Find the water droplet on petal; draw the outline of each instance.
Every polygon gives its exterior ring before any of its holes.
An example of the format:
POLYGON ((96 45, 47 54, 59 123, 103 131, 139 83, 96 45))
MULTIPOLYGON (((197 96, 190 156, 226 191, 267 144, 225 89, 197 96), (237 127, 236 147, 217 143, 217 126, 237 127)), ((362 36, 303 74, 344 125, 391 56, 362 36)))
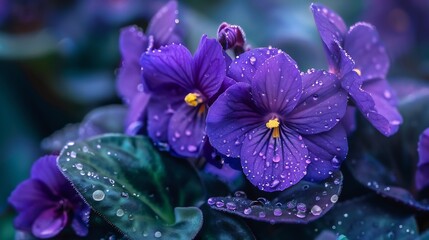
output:
POLYGON ((193 145, 188 145, 187 150, 190 152, 195 152, 197 150, 197 146, 193 145))
POLYGON ((250 57, 249 61, 250 59, 250 64, 254 65, 255 61, 256 63, 256 58, 253 56, 251 57, 250 57))

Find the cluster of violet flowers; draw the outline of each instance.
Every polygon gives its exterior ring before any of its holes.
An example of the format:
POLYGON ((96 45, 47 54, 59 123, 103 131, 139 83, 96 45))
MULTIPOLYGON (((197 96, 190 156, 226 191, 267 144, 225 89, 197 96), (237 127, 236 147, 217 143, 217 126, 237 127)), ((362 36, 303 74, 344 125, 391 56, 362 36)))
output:
MULTIPOLYGON (((250 182, 259 189, 267 192, 282 191, 294 185, 303 179, 316 182, 326 179, 346 160, 348 150, 347 135, 355 130, 354 114, 357 110, 383 135, 392 136, 403 121, 396 107, 396 96, 385 78, 389 68, 388 56, 375 28, 367 23, 357 23, 349 28, 335 12, 319 4, 312 4, 311 8, 328 60, 328 69, 301 71, 294 59, 285 52, 274 47, 251 48, 245 41, 245 33, 241 27, 224 23, 220 25, 216 39, 203 35, 194 55, 187 49, 176 30, 178 22, 177 1, 169 1, 152 19, 145 33, 136 26, 124 27, 120 34, 120 48, 122 63, 118 73, 117 88, 120 96, 128 107, 125 133, 130 135, 147 134, 156 145, 174 155, 193 160, 196 165, 202 160, 222 168, 222 164, 238 165, 250 182)), ((9 202, 20 212, 14 223, 17 229, 33 233, 35 237, 44 238, 55 236, 70 224, 78 236, 87 235, 89 209, 62 174, 56 165, 54 154, 40 158, 34 165, 30 179, 20 184, 10 196, 9 202)), ((429 134, 427 130, 422 138, 427 142, 429 134)))
POLYGON ((348 151, 347 132, 353 131, 354 112, 356 107, 370 123, 384 135, 389 136, 397 131, 402 119, 396 108, 396 98, 386 79, 389 63, 389 59, 374 27, 366 23, 358 23, 348 29, 342 19, 334 12, 319 4, 313 4, 311 8, 325 49, 329 64, 329 70, 309 70, 302 73, 296 63, 287 53, 273 47, 251 48, 246 45, 244 31, 238 26, 223 23, 219 28, 217 40, 203 35, 194 55, 181 43, 174 31, 177 17, 176 5, 172 1, 154 17, 149 25, 146 35, 134 26, 124 29, 121 34, 120 46, 123 62, 119 75, 118 87, 122 96, 129 105, 128 133, 146 132, 155 144, 166 147, 177 156, 196 159, 203 157, 210 163, 218 153, 229 162, 240 162, 242 170, 250 182, 261 190, 269 192, 280 191, 294 185, 302 179, 317 181, 325 180, 334 170, 339 168, 348 151))

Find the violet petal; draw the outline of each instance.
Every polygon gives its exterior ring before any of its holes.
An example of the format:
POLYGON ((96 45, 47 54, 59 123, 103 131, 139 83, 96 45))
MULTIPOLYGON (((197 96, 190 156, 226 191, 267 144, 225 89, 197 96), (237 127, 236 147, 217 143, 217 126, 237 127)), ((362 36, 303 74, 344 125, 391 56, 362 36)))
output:
POLYGON ((244 173, 250 182, 261 190, 269 192, 277 191, 281 191, 296 184, 306 175, 308 162, 308 152, 303 141, 301 136, 297 133, 281 125, 280 134, 279 138, 273 138, 271 134, 271 130, 262 125, 255 129, 244 139, 241 154, 241 162, 244 173))
POLYGON ((284 53, 280 53, 266 60, 263 65, 257 69, 252 81, 252 95, 256 105, 263 109, 267 113, 276 113, 284 116, 293 110, 297 104, 302 92, 302 80, 295 61, 284 53))
POLYGON ((315 134, 327 131, 334 127, 341 119, 345 113, 347 105, 347 93, 342 89, 339 81, 335 75, 320 70, 307 73, 302 76, 304 90, 296 108, 287 116, 287 121, 290 127, 302 134, 315 134))
POLYGON ((263 123, 263 116, 255 111, 256 107, 251 99, 251 88, 249 84, 243 83, 237 83, 226 90, 213 104, 209 109, 207 120, 207 135, 208 133, 210 143, 221 153, 229 157, 239 157, 241 150, 243 141, 249 131, 254 128, 263 123))
POLYGON ((363 82, 376 78, 385 78, 389 68, 389 59, 383 44, 382 44, 375 28, 371 24, 360 22, 351 27, 344 41, 344 48, 355 62, 355 68, 360 70, 363 82))
POLYGON ((233 61, 230 65, 227 75, 233 79, 238 82, 245 82, 251 84, 252 79, 256 72, 256 69, 260 68, 265 61, 269 58, 278 54, 279 54, 279 50, 275 48, 257 48, 246 52, 240 55, 236 58, 233 61))
POLYGON ((169 143, 172 149, 179 155, 185 157, 195 157, 199 156, 203 146, 205 136, 205 132, 207 109, 207 105, 200 105, 196 107, 192 107, 184 103, 183 103, 172 116, 168 128, 168 135, 169 143))
POLYGON ((429 185, 429 128, 427 128, 421 135, 418 143, 419 161, 417 167, 417 169, 415 179, 416 188, 419 190, 423 189, 429 185))
POLYGON ((179 88, 191 90, 195 88, 195 83, 193 78, 191 61, 192 63, 192 56, 188 49, 181 45, 170 45, 165 47, 161 47, 160 49, 144 53, 141 58, 140 63, 143 69, 144 82, 145 86, 145 91, 151 92, 162 93, 172 88, 176 89, 179 88))
POLYGON ((222 84, 226 74, 226 64, 221 45, 214 39, 208 39, 206 35, 204 35, 201 40, 198 48, 195 53, 193 61, 193 67, 195 79, 195 84, 199 90, 203 93, 205 97, 210 98, 217 93, 222 84))
POLYGON ((161 46, 168 44, 176 25, 178 14, 177 1, 173 0, 166 4, 157 12, 155 16, 152 17, 151 21, 148 26, 147 30, 147 34, 154 37, 155 48, 159 48, 161 46))
POLYGON ((63 211, 56 206, 51 208, 47 209, 40 214, 34 222, 32 228, 32 233, 38 238, 48 238, 52 237, 56 235, 66 226, 68 219, 68 213, 65 211, 63 211))

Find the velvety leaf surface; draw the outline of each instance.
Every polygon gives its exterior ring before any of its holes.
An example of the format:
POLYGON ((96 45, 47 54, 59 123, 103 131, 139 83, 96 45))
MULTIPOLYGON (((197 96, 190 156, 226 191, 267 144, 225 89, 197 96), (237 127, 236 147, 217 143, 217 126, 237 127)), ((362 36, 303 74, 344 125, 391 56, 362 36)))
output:
POLYGON ((343 178, 341 172, 337 171, 325 180, 319 183, 314 183, 305 181, 301 181, 297 184, 280 193, 276 198, 269 200, 261 197, 255 200, 247 198, 243 192, 236 192, 234 197, 212 197, 208 199, 208 203, 212 208, 259 221, 263 221, 273 223, 307 223, 317 219, 329 211, 338 200, 339 195, 341 191, 343 178))
POLYGON ((202 212, 196 207, 202 203, 204 195, 204 191, 198 175, 188 162, 159 154, 153 147, 150 141, 144 137, 130 137, 122 135, 109 134, 87 140, 70 144, 64 147, 58 160, 58 164, 64 174, 68 178, 90 206, 129 238, 134 239, 150 239, 162 237, 169 239, 191 239, 197 234, 202 224, 202 212))
MULTIPOLYGON (((387 138, 378 133, 371 127, 367 125, 361 125, 352 139, 348 161, 346 161, 350 171, 357 181, 372 190, 383 196, 393 198, 393 199, 418 210, 422 210, 429 211, 429 199, 420 199, 415 184, 415 177, 418 159, 417 143, 420 135, 429 125, 429 89, 427 85, 420 86, 414 89, 409 87, 409 91, 401 90, 400 98, 398 107, 404 119, 403 123, 398 132, 394 136, 387 138)), ((402 86, 398 82, 395 86, 402 86)), ((415 84, 411 82, 410 85, 415 84)))
POLYGON ((237 239, 244 240, 248 240, 255 239, 251 230, 246 224, 243 220, 236 216, 229 215, 215 210, 206 205, 203 205, 202 208, 204 219, 203 227, 197 236, 197 239, 214 240, 222 239, 223 240, 233 240, 237 239))
POLYGON ((371 189, 382 196, 389 197, 404 204, 417 209, 422 210, 429 211, 429 199, 418 200, 412 195, 410 191, 400 186, 397 179, 393 173, 378 161, 369 155, 365 155, 358 159, 351 159, 348 161, 348 165, 353 176, 362 184, 371 189))
POLYGON ((320 232, 326 229, 336 232, 338 236, 343 233, 349 239, 410 239, 415 239, 418 233, 417 224, 415 218, 410 214, 403 212, 395 206, 383 199, 374 195, 369 195, 337 204, 332 210, 319 221, 314 222, 313 226, 320 232))

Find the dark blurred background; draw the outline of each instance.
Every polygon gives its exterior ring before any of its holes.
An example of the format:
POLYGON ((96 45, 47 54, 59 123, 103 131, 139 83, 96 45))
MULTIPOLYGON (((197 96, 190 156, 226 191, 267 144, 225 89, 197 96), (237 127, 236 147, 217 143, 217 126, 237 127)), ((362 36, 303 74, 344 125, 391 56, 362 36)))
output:
MULTIPOLYGON (((31 165, 40 155, 47 154, 40 149, 41 140, 69 123, 79 122, 88 111, 99 106, 121 102, 115 91, 115 75, 120 62, 118 43, 119 28, 135 23, 145 29, 150 18, 166 1, 162 0, 0 0, 0 144, 1 162, 0 213, 5 209, 7 197, 16 185, 28 176, 31 165)), ((188 47, 193 51, 204 33, 215 38, 219 24, 224 21, 242 26, 246 34, 248 43, 253 47, 273 46, 284 50, 296 59, 302 71, 311 68, 327 68, 324 53, 309 7, 312 1, 302 0, 179 0, 180 30, 188 47)), ((429 0, 320 1, 338 12, 349 25, 362 19, 376 25, 387 48, 392 61, 389 78, 393 80, 398 78, 429 80, 429 0)))

